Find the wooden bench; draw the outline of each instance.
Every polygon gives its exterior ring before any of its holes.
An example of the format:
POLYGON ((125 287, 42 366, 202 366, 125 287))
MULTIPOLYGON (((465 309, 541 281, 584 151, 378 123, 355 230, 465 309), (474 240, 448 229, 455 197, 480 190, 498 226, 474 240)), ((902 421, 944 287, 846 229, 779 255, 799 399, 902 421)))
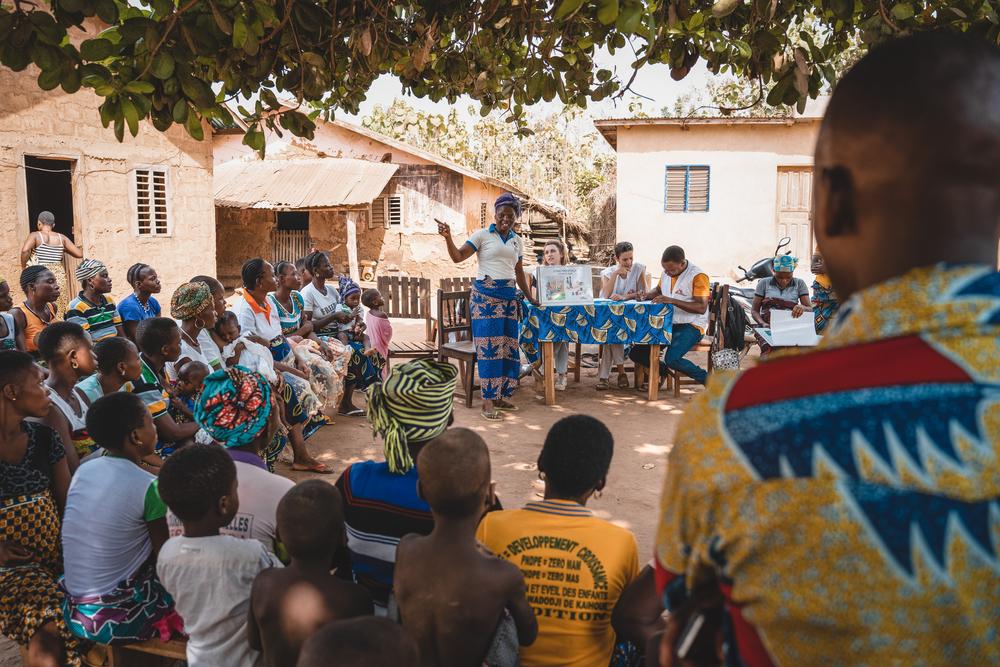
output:
POLYGON ((417 319, 425 319, 425 341, 413 342, 404 342, 393 340, 390 345, 390 358, 421 358, 432 357, 436 351, 434 339, 434 324, 430 306, 430 280, 425 278, 417 278, 394 276, 380 276, 377 281, 378 289, 385 302, 384 310, 390 318, 417 319))

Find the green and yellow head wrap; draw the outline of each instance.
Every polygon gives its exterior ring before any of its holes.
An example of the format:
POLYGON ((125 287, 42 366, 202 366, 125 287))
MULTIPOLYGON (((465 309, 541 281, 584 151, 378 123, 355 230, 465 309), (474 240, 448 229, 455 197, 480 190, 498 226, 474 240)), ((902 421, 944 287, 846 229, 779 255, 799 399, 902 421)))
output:
POLYGON ((405 474, 415 465, 409 451, 409 444, 431 440, 446 430, 452 410, 458 371, 452 364, 423 359, 391 367, 388 377, 383 382, 374 384, 368 391, 367 416, 373 430, 383 438, 385 456, 391 473, 405 474))

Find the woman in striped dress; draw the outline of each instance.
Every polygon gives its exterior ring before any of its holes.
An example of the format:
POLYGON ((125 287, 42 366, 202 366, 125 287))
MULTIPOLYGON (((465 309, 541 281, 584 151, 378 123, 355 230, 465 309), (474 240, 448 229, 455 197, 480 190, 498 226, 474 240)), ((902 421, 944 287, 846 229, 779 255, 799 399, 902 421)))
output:
POLYGON ((37 231, 30 233, 22 247, 20 257, 22 270, 29 265, 43 265, 54 274, 59 285, 64 288, 55 305, 62 314, 67 311, 69 301, 72 297, 72 291, 67 289, 68 279, 63 262, 64 253, 76 258, 83 258, 83 251, 63 234, 54 231, 55 223, 54 215, 48 211, 42 211, 37 218, 37 231))

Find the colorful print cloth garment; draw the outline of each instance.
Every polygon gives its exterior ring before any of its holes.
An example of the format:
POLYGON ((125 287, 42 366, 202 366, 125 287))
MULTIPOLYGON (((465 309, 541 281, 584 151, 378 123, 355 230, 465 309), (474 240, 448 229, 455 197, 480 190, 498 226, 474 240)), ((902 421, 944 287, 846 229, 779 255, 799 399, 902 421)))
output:
POLYGON ((486 278, 474 282, 470 297, 472 334, 477 353, 477 364, 483 401, 509 398, 518 387, 520 368, 519 340, 520 304, 515 280, 497 280, 486 278))
POLYGON ((819 347, 807 353, 778 353, 743 375, 718 375, 685 413, 670 455, 657 544, 658 580, 668 606, 676 606, 698 583, 716 581, 728 603, 731 647, 745 665, 869 664, 972 665, 1000 664, 997 624, 1000 589, 1000 274, 983 265, 925 267, 866 290, 848 300, 819 347))
POLYGON ((64 642, 66 664, 75 667, 82 665, 79 650, 79 640, 71 634, 65 622, 62 611, 63 594, 58 584, 62 566, 60 542, 60 520, 59 511, 50 492, 46 490, 35 494, 8 497, 0 501, 0 540, 30 550, 35 556, 31 562, 0 568, 0 633, 25 647, 39 628, 51 622, 55 623, 64 642))
POLYGON ((592 305, 558 306, 526 306, 521 336, 523 344, 533 346, 537 342, 561 341, 588 344, 657 344, 665 346, 670 345, 673 307, 668 304, 654 304, 646 302, 616 302, 608 300, 598 300, 592 305))

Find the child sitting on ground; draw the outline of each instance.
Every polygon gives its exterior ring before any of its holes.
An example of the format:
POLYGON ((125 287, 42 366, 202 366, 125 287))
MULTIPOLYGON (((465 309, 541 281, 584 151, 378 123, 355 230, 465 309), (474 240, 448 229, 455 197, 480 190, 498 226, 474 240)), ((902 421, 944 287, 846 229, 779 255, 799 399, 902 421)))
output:
POLYGON ((169 538, 160 551, 156 568, 160 580, 173 597, 189 638, 186 651, 188 667, 202 667, 263 665, 262 655, 248 646, 246 634, 251 588, 256 575, 270 567, 280 567, 280 561, 257 540, 220 535, 220 528, 228 525, 239 510, 235 464, 224 448, 215 445, 191 445, 178 451, 166 461, 160 473, 159 486, 161 496, 169 508, 183 523, 185 535, 169 538))
POLYGON ((334 576, 330 572, 336 551, 346 547, 342 501, 336 488, 325 482, 313 479, 301 482, 287 492, 278 504, 277 513, 278 535, 291 559, 291 564, 285 568, 264 570, 253 583, 248 633, 250 647, 262 651, 268 667, 295 667, 303 642, 327 622, 373 614, 372 597, 364 587, 334 576))
POLYGON ((350 277, 342 276, 339 280, 339 286, 338 290, 341 298, 340 304, 337 308, 339 312, 348 313, 352 318, 348 321, 337 325, 338 332, 336 336, 340 341, 346 344, 353 342, 365 343, 365 325, 362 319, 361 306, 361 289, 350 277))
POLYGON ((210 367, 202 361, 189 360, 180 367, 175 369, 178 375, 177 382, 172 389, 171 394, 172 413, 176 422, 181 423, 194 421, 193 412, 194 406, 204 387, 204 380, 212 371, 210 367))
POLYGON ((166 508, 158 493, 157 478, 146 469, 142 458, 153 454, 157 437, 155 425, 143 401, 132 393, 116 392, 100 398, 90 407, 86 419, 88 433, 107 454, 83 464, 72 478, 67 498, 62 533, 65 569, 63 584, 67 593, 63 607, 65 619, 72 632, 79 637, 102 644, 138 642, 157 637, 165 640, 182 624, 174 611, 173 600, 156 577, 155 565, 157 554, 167 538, 166 508))
POLYGON ((418 649, 413 639, 395 623, 387 619, 372 617, 354 619, 329 623, 307 640, 303 646, 297 667, 415 667, 419 665, 418 649))
MULTIPOLYGON (((371 348, 376 350, 386 362, 389 360, 389 350, 393 331, 391 322, 386 313, 382 310, 385 304, 383 297, 377 289, 366 289, 361 296, 361 302, 367 310, 365 325, 371 348)), ((383 369, 383 377, 387 376, 389 368, 387 363, 383 369)))
POLYGON ((435 526, 429 536, 409 535, 399 541, 396 558, 394 589, 403 625, 415 639, 420 649, 421 665, 446 667, 470 665, 511 666, 517 664, 518 645, 531 645, 537 635, 537 624, 534 613, 526 598, 525 578, 517 567, 486 552, 475 540, 476 526, 491 504, 490 460, 487 446, 479 435, 469 429, 457 428, 446 431, 424 447, 417 459, 419 493, 430 504, 435 526), (511 632, 510 622, 516 626, 516 632, 511 632))

